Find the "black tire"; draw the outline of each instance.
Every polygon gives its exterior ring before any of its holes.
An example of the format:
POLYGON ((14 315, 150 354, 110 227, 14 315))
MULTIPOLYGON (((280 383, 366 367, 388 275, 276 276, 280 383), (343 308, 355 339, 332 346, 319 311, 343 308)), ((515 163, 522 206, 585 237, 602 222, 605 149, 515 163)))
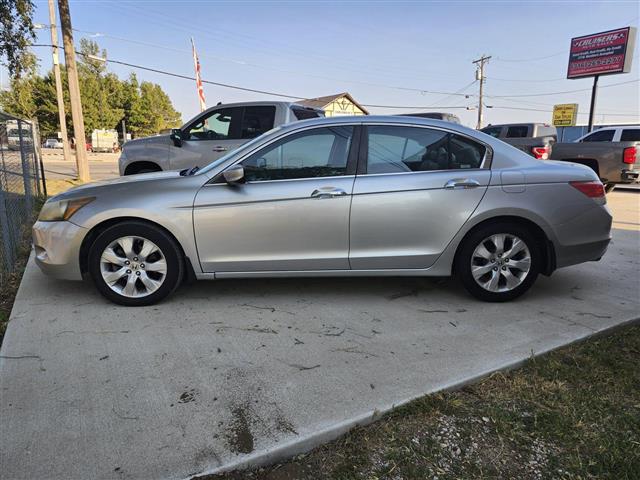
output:
POLYGON ((606 183, 604 187, 605 187, 605 193, 608 193, 606 194, 613 192, 616 186, 616 184, 614 183, 606 183))
POLYGON ((124 221, 108 228, 98 235, 90 248, 88 256, 88 265, 89 273, 98 291, 105 297, 115 303, 126 306, 143 306, 155 304, 173 293, 182 281, 185 271, 183 254, 179 246, 173 238, 161 229, 151 224, 139 221, 124 221), (103 251, 114 241, 127 236, 141 237, 154 243, 160 250, 166 262, 166 273, 162 285, 152 293, 145 296, 133 297, 122 295, 111 289, 102 276, 100 263, 103 251))
MULTIPOLYGON (((533 234, 527 228, 515 223, 492 223, 480 227, 473 231, 465 238, 460 246, 456 257, 455 272, 460 278, 467 291, 480 300, 491 302, 504 302, 517 298, 526 292, 534 283, 541 269, 542 263, 541 247, 533 234), (528 272, 520 284, 511 290, 496 292, 485 289, 477 282, 472 273, 472 257, 476 248, 487 238, 498 234, 504 234, 516 236, 524 242, 529 251, 531 261, 528 272)), ((502 265, 508 268, 508 265, 502 265)))

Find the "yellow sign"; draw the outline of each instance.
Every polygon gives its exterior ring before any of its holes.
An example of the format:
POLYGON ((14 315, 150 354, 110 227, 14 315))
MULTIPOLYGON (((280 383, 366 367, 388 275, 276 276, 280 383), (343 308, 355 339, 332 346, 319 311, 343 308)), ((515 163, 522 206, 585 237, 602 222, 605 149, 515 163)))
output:
POLYGON ((578 104, 560 104, 554 105, 553 114, 553 120, 552 122, 554 126, 573 126, 576 124, 578 109, 578 104))

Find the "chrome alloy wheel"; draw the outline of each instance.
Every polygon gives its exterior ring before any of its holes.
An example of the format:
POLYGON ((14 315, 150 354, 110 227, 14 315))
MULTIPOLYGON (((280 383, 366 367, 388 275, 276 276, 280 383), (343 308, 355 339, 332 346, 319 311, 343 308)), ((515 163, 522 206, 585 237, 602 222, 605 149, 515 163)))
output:
POLYGON ((471 258, 471 273, 476 282, 484 289, 491 292, 508 292, 521 285, 531 268, 531 255, 529 249, 523 240, 512 234, 501 233, 492 235, 484 239, 475 249, 471 258))
POLYGON ((102 253, 100 260, 100 270, 104 281, 114 292, 126 297, 145 297, 158 290, 164 282, 167 274, 167 262, 164 255, 158 246, 145 238, 137 236, 127 236, 119 238, 108 245, 102 253))

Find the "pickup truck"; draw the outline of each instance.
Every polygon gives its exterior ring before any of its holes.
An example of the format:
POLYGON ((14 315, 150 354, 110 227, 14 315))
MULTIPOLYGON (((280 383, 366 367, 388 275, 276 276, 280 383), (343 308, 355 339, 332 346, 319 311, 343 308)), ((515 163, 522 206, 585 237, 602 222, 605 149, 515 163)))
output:
POLYGON ((620 127, 608 127, 596 130, 572 142, 555 144, 552 152, 551 159, 572 162, 588 166, 596 172, 609 192, 616 184, 625 183, 635 183, 639 181, 640 169, 636 169, 637 158, 640 153, 640 126, 624 126, 620 127))
POLYGON ((180 170, 197 166, 201 168, 245 143, 277 126, 295 121, 325 116, 323 110, 304 106, 288 102, 251 102, 247 103, 219 104, 206 110, 190 120, 178 129, 173 129, 170 134, 142 138, 129 141, 124 144, 119 161, 119 175, 127 175, 165 170, 180 170))
POLYGON ((547 124, 539 123, 523 123, 521 124, 513 124, 491 125, 481 129, 482 132, 504 141, 538 159, 546 160, 550 157, 553 146, 557 140, 557 131, 555 127, 547 124))

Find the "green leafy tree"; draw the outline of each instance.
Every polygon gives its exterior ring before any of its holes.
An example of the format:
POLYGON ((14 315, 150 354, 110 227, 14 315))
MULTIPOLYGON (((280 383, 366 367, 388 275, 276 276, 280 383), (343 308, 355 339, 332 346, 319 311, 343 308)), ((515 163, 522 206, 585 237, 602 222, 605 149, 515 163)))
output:
POLYGON ((32 20, 34 10, 34 6, 32 0, 0 0, 0 57, 4 65, 6 65, 12 77, 20 77, 22 73, 28 69, 28 63, 24 59, 28 54, 27 46, 32 42, 35 37, 34 26, 32 20))
POLYGON ((173 107, 169 98, 159 85, 148 82, 142 82, 140 86, 140 96, 134 102, 132 106, 129 122, 129 129, 137 136, 142 136, 154 134, 167 129, 179 127, 181 123, 181 116, 173 107))

